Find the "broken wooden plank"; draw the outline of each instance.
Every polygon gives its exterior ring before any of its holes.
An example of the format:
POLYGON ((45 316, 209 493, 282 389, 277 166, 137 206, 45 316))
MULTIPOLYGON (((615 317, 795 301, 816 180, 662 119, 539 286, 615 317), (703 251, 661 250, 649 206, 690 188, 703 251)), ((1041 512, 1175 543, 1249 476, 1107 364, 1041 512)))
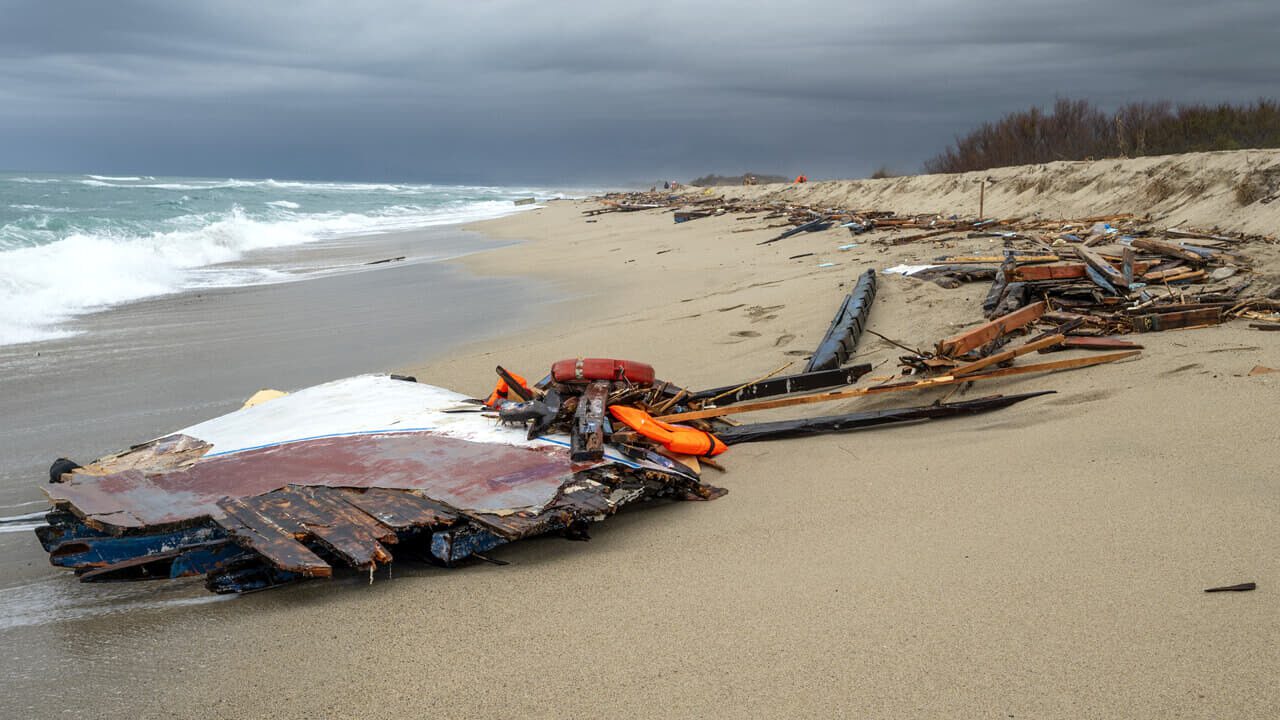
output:
POLYGON ((1156 332, 1174 329, 1215 325, 1222 322, 1222 309, 1217 307, 1211 307, 1192 310, 1169 312, 1150 313, 1129 318, 1133 332, 1156 332))
POLYGON ((394 543, 397 538, 393 531, 341 498, 341 491, 325 487, 294 486, 252 500, 271 498, 274 502, 260 511, 271 520, 285 520, 299 523, 305 528, 309 536, 354 567, 365 568, 378 563, 386 564, 392 560, 392 556, 382 543, 394 543))
POLYGON ((1056 265, 1039 265, 1020 267, 1016 268, 1013 273, 1013 279, 1020 281, 1042 281, 1080 279, 1085 277, 1085 264, 1058 264, 1056 265))
POLYGON ((689 393, 686 399, 691 402, 716 398, 715 403, 721 406, 760 398, 814 391, 839 386, 850 385, 871 371, 873 365, 864 363, 847 367, 809 373, 802 373, 768 379, 743 386, 742 383, 689 393))
POLYGON ((1086 264, 1105 279, 1107 283, 1119 288, 1127 289, 1129 284, 1125 282, 1123 274, 1096 252, 1083 246, 1075 246, 1074 251, 1086 264))
POLYGON ((1060 345, 1039 350, 1040 353, 1047 353, 1073 349, 1098 350, 1133 350, 1142 349, 1143 345, 1111 337, 1092 337, 1070 336, 1060 345))
POLYGON ((331 577, 332 567, 273 521, 263 516, 239 498, 226 498, 218 503, 218 507, 226 514, 220 518, 215 518, 215 522, 226 530, 236 543, 256 552, 279 569, 309 577, 331 577))
POLYGON ((1205 258, 1200 254, 1172 244, 1150 239, 1134 238, 1131 242, 1131 246, 1145 251, 1199 265, 1204 264, 1205 258))
POLYGON ((948 375, 917 381, 909 381, 821 394, 755 402, 721 408, 715 408, 674 414, 657 418, 665 422, 681 422, 733 414, 839 400, 892 392, 924 389, 1017 375, 1079 368, 1118 361, 1138 356, 1141 351, 1128 351, 1095 356, 1019 366, 959 377, 948 375))
POLYGON ((450 525, 457 521, 458 514, 441 504, 410 491, 370 488, 363 491, 355 489, 342 489, 342 499, 374 518, 384 525, 398 531, 419 527, 433 527, 450 525))
POLYGON ((1034 322, 1046 311, 1046 304, 1042 301, 1022 308, 1002 317, 996 318, 978 327, 939 342, 937 348, 937 354, 941 356, 955 357, 987 344, 996 338, 1034 322))
MULTIPOLYGON (((973 256, 959 255, 937 258, 935 262, 947 264, 987 264, 992 263, 999 264, 1005 262, 1006 256, 1002 255, 991 255, 973 256)), ((1046 263, 1056 262, 1062 259, 1057 255, 1018 255, 1012 256, 1015 262, 1021 264, 1046 263)))
POLYGON ((727 445, 759 441, 808 436, 849 431, 890 424, 976 414, 1007 407, 1027 399, 1052 394, 1052 390, 1009 396, 994 396, 953 403, 935 404, 918 407, 887 409, 823 417, 749 424, 718 431, 717 435, 727 445))
POLYGON ((890 241, 892 245, 901 245, 920 240, 937 237, 943 235, 955 232, 954 228, 947 228, 945 229, 937 230, 894 238, 890 241))
POLYGON ((570 459, 575 462, 595 462, 604 458, 604 442, 603 431, 606 405, 610 384, 608 380, 595 380, 588 385, 579 400, 572 429, 570 459))
POLYGON ((956 376, 961 376, 973 374, 987 367, 1008 361, 1025 354, 1061 344, 1066 338, 1060 334, 1055 334, 1028 343, 1021 346, 993 354, 968 364, 959 366, 951 370, 949 374, 956 376))
POLYGON ((1132 286, 1134 281, 1135 267, 1135 253, 1131 247, 1126 247, 1123 251, 1121 268, 1120 269, 1126 287, 1132 286))

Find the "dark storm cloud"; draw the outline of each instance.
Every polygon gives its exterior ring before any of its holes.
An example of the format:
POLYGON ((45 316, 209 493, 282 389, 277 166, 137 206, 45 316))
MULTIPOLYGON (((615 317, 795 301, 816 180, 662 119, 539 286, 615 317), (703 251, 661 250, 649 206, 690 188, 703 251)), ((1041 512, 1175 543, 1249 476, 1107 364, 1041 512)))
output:
POLYGON ((1274 93, 1280 58, 1273 39, 1280 24, 1280 4, 1253 2, 1075 2, 854 4, 848 2, 676 3, 422 2, 0 3, 0 166, 28 169, 190 174, 505 181, 600 182, 749 169, 845 176, 862 174, 880 162, 908 171, 973 124, 1059 95, 1086 96, 1107 107, 1135 99, 1236 102, 1274 93))

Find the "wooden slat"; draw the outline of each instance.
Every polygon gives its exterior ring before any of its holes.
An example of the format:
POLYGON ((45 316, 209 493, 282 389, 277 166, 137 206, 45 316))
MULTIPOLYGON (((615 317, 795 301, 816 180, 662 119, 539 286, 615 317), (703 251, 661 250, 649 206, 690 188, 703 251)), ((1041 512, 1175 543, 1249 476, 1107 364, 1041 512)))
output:
POLYGON ((1222 312, 1220 308, 1213 307, 1176 312, 1154 313, 1129 318, 1135 332, 1156 332, 1180 328, 1197 327, 1219 324, 1222 320, 1222 312))
POLYGON ((852 389, 822 394, 740 404, 722 408, 713 408, 664 416, 657 419, 667 422, 678 422, 712 417, 807 404, 839 400, 884 393, 931 388, 1024 374, 1073 369, 1117 361, 1138 356, 1141 351, 1128 351, 1095 356, 1048 362, 1002 369, 979 374, 959 377, 948 375, 919 381, 852 389))
POLYGON ((382 525, 359 509, 330 494, 338 495, 340 491, 330 488, 296 486, 271 493, 275 501, 285 503, 284 507, 274 511, 264 511, 263 514, 273 520, 300 522, 315 540, 355 567, 367 567, 373 564, 390 562, 392 557, 381 542, 394 542, 396 538, 394 531, 382 525))
POLYGON ((1132 247, 1168 257, 1199 265, 1204 264, 1207 260, 1197 253, 1172 244, 1148 239, 1136 238, 1131 241, 1132 247))
POLYGON ((1096 252, 1083 246, 1075 246, 1074 249, 1078 256, 1089 266, 1104 277, 1107 281, 1118 288, 1127 289, 1129 284, 1125 282, 1123 274, 1096 252))
POLYGON ((1027 306, 1001 317, 992 320, 974 329, 941 341, 937 348, 937 354, 953 357, 961 355, 969 351, 987 344, 996 338, 1029 324, 1039 318, 1046 309, 1046 304, 1042 301, 1027 306))
POLYGON ((365 490, 345 489, 341 491, 344 500, 385 525, 396 530, 404 530, 416 527, 432 527, 450 525, 457 521, 459 515, 444 506, 410 491, 372 488, 365 490))
POLYGON ((1013 273, 1013 279, 1019 281, 1036 281, 1078 279, 1085 277, 1085 264, 1068 264, 1066 265, 1040 265, 1020 267, 1016 268, 1013 273))
POLYGON ((956 376, 970 375, 984 368, 1001 363, 1031 352, 1061 344, 1066 338, 1060 334, 1055 334, 1018 347, 996 353, 969 364, 954 368, 949 374, 956 376))
POLYGON ((274 522, 262 515, 238 498, 227 498, 217 504, 226 516, 214 520, 226 530, 237 543, 258 553, 279 569, 299 573, 308 577, 328 577, 332 575, 332 569, 327 563, 274 522))
MULTIPOLYGON (((959 255, 941 258, 935 261, 939 264, 998 264, 1004 262, 1006 257, 1002 255, 996 256, 973 256, 959 255)), ((1046 263, 1059 261, 1060 257, 1056 255, 1017 255, 1013 258, 1016 263, 1046 263)))

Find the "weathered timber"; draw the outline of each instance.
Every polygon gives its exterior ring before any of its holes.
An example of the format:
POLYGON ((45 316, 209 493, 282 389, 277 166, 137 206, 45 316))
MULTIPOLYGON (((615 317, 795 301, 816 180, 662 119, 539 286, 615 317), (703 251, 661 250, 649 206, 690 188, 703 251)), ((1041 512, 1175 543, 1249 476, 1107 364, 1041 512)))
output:
POLYGON ((1168 237, 1183 239, 1191 239, 1210 240, 1219 242, 1235 244, 1243 242, 1242 238, 1237 238, 1223 235, 1183 230, 1176 228, 1168 228, 1163 233, 1168 237))
POLYGON ((851 431, 890 424, 977 414, 1003 408, 1028 399, 1052 393, 1055 391, 1041 391, 1017 395, 1005 396, 998 395, 960 402, 862 412, 834 416, 749 424, 718 431, 717 435, 726 445, 851 431))
POLYGON ((920 240, 932 238, 956 232, 955 228, 947 228, 945 229, 937 230, 899 237, 891 239, 891 244, 896 246, 913 242, 920 240))
POLYGON ((1120 290, 1108 280, 1107 276, 1099 272, 1091 266, 1086 266, 1086 277, 1109 295, 1118 296, 1122 294, 1120 290))
POLYGON ((1123 250, 1121 272, 1126 287, 1132 286, 1134 281, 1135 267, 1135 253, 1131 247, 1127 247, 1123 250))
POLYGON ((1109 283, 1114 286, 1127 289, 1129 284, 1125 282, 1123 274, 1108 262, 1095 251, 1083 246, 1075 246, 1074 250, 1083 262, 1103 277, 1109 283))
POLYGON ((248 504, 257 503, 260 514, 281 525, 295 523, 303 528, 309 537, 353 567, 364 568, 377 563, 386 564, 393 558, 383 543, 394 543, 397 539, 394 531, 382 525, 359 509, 341 499, 341 491, 333 488, 297 486, 249 499, 248 504))
POLYGON ((717 407, 745 401, 788 394, 808 392, 852 384, 872 370, 872 364, 864 363, 841 368, 777 377, 745 385, 736 384, 689 393, 685 399, 690 402, 704 401, 714 397, 717 407))
POLYGON ((971 363, 953 368, 949 374, 956 376, 971 375, 987 367, 1005 362, 1025 354, 1061 344, 1066 338, 1060 334, 1056 334, 1027 343, 1021 346, 993 354, 971 363))
POLYGON ((1041 281, 1079 279, 1084 278, 1086 265, 1080 264, 1060 264, 1058 265, 1044 265, 1019 267, 1014 270, 1013 278, 1020 281, 1041 281))
POLYGON ((806 365, 805 373, 836 368, 847 362, 852 355, 866 325, 868 316, 875 298, 877 282, 875 270, 871 269, 860 275, 853 290, 846 296, 822 340, 806 365))
POLYGON ((451 525, 459 519, 458 513, 436 502, 409 491, 370 488, 366 490, 342 489, 340 498, 392 529, 399 531, 417 527, 431 527, 451 525))
POLYGON ((604 422, 606 405, 610 384, 608 380, 595 380, 588 385, 578 403, 571 438, 570 459, 575 462, 593 462, 604 458, 604 422))
POLYGON ((939 342, 937 348, 937 354, 941 356, 955 357, 987 344, 996 338, 1032 323, 1046 311, 1046 304, 1042 301, 1027 306, 1009 314, 992 320, 978 327, 939 342))
MULTIPOLYGON (((977 264, 1002 263, 1007 257, 1003 255, 988 256, 962 256, 948 256, 936 258, 936 262, 947 264, 977 264)), ((1045 263, 1057 262, 1061 258, 1057 255, 1016 255, 1012 257, 1016 263, 1022 264, 1045 263)))
POLYGON ((256 556, 228 539, 190 545, 153 555, 147 555, 92 569, 80 574, 80 581, 86 583, 116 582, 155 579, 172 579, 206 574, 226 568, 232 563, 247 560, 256 556))
POLYGON ((134 558, 158 555, 179 547, 225 539, 225 532, 207 523, 173 531, 149 534, 132 534, 117 536, 101 535, 65 539, 49 548, 51 565, 79 569, 110 566, 134 558))
POLYGON ((226 498, 217 504, 226 515, 216 520, 237 543, 258 553, 278 569, 306 577, 329 577, 333 574, 331 566, 308 548, 297 541, 294 533, 281 527, 247 504, 246 499, 238 498, 226 498))
POLYGON ((1206 259, 1200 254, 1173 244, 1150 239, 1135 238, 1129 242, 1134 247, 1146 251, 1197 265, 1202 265, 1206 259))
POLYGON ((1039 350, 1040 354, 1074 349, 1095 350, 1135 350, 1142 349, 1144 345, 1110 337, 1074 337, 1068 337, 1060 345, 1046 348, 1039 350))
POLYGON ((918 390, 1017 375, 1073 369, 1114 362, 1139 356, 1140 351, 1128 351, 1096 356, 1018 366, 959 377, 948 375, 917 381, 908 381, 820 394, 761 401, 739 405, 673 414, 657 418, 665 422, 677 422, 815 403, 833 401, 892 392, 918 390))
POLYGON ((1218 306, 1200 309, 1170 312, 1150 313, 1129 318, 1133 332, 1156 332, 1181 328, 1215 325, 1222 322, 1222 310, 1218 306))

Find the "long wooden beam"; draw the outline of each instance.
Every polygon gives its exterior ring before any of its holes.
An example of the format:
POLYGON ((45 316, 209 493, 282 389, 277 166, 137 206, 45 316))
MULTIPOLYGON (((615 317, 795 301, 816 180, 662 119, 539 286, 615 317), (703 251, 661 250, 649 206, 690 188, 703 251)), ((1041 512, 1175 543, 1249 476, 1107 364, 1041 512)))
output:
POLYGON ((821 394, 778 399, 672 414, 657 418, 665 422, 676 422, 807 404, 839 400, 891 392, 947 386, 962 383, 1025 374, 1078 368, 1112 362, 1138 356, 1140 351, 1129 351, 1007 368, 975 375, 963 376, 946 375, 923 380, 852 389, 821 394))
POLYGON ((1055 334, 1017 347, 996 353, 966 365, 959 366, 951 370, 949 374, 955 376, 971 375, 984 368, 1007 361, 1028 353, 1047 348, 1060 344, 1065 341, 1065 335, 1055 334))

